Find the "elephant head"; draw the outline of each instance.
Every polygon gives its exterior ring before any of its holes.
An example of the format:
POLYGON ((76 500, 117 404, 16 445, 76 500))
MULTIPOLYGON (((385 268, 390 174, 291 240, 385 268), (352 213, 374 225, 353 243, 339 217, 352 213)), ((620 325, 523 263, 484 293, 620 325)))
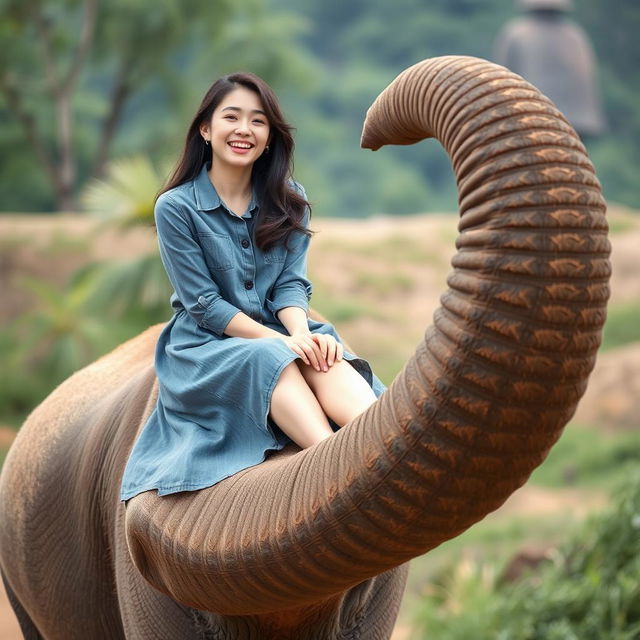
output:
POLYGON ((431 327, 392 385, 366 412, 328 439, 308 450, 286 452, 202 491, 159 497, 150 491, 131 499, 126 508, 126 537, 135 566, 155 588, 186 606, 224 616, 273 615, 289 610, 306 611, 453 538, 500 506, 543 460, 573 414, 595 362, 605 316, 610 270, 605 206, 594 170, 576 133, 550 101, 520 77, 483 59, 451 56, 425 60, 402 72, 376 100, 367 113, 361 146, 374 150, 386 144, 410 144, 434 136, 449 153, 459 189, 460 220, 452 273, 431 327))

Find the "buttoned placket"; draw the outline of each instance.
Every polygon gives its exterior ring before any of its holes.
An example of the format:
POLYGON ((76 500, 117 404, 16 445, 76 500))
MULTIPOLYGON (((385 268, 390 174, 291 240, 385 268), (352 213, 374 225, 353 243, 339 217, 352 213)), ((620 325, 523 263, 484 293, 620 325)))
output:
POLYGON ((252 204, 241 217, 225 208, 227 213, 235 218, 235 226, 237 230, 237 239, 241 248, 242 261, 243 285, 247 300, 247 315, 256 321, 262 322, 261 309, 261 303, 258 295, 255 281, 256 275, 256 268, 255 255, 253 250, 252 231, 254 219, 252 213, 252 204))

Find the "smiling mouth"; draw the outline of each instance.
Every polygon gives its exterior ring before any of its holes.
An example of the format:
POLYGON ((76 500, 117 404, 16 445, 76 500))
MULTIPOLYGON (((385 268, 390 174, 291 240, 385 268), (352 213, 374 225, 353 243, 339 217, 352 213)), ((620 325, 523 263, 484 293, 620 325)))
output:
POLYGON ((243 149, 251 149, 254 145, 248 142, 233 141, 229 141, 228 145, 234 148, 243 149))

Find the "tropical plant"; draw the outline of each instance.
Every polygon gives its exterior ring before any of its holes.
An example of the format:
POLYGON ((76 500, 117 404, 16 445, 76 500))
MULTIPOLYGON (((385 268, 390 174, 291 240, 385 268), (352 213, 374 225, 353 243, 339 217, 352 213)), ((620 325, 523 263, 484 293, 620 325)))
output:
POLYGON ((470 636, 477 640, 637 640, 640 635, 640 474, 636 471, 616 493, 615 504, 610 510, 588 519, 566 544, 546 556, 547 560, 515 583, 500 578, 500 573, 491 567, 454 565, 429 590, 417 613, 416 624, 425 639, 435 637, 441 640, 467 640, 470 636))

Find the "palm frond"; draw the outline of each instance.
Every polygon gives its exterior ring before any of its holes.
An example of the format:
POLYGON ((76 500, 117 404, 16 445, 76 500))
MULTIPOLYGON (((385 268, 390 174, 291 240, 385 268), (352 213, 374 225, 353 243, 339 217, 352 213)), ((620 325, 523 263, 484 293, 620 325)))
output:
POLYGON ((105 179, 95 179, 90 182, 81 195, 80 199, 87 211, 101 219, 107 224, 125 228, 142 224, 148 225, 153 222, 153 210, 155 198, 164 180, 147 156, 139 155, 114 160, 108 165, 105 179))

